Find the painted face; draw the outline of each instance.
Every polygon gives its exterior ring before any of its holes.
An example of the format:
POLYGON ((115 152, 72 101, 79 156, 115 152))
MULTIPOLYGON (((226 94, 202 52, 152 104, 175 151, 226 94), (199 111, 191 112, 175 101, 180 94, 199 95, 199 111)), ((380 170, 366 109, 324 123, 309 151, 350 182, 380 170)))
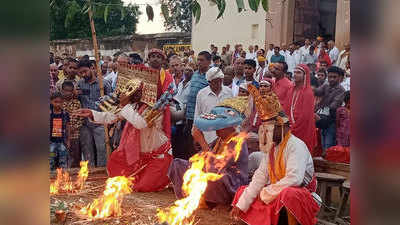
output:
POLYGON ((263 153, 268 153, 271 149, 273 145, 273 141, 274 125, 274 121, 266 121, 268 122, 264 122, 260 125, 258 133, 259 133, 259 145, 260 151, 265 152, 263 153))
POLYGON ((271 90, 271 85, 264 84, 260 84, 259 88, 260 94, 260 95, 264 96, 268 94, 271 90))
POLYGON ((209 114, 204 114, 200 116, 201 117, 195 119, 194 123, 196 127, 203 131, 212 131, 221 129, 229 127, 232 127, 240 125, 243 120, 241 114, 237 111, 231 108, 227 107, 218 106, 218 107, 213 108, 209 114))

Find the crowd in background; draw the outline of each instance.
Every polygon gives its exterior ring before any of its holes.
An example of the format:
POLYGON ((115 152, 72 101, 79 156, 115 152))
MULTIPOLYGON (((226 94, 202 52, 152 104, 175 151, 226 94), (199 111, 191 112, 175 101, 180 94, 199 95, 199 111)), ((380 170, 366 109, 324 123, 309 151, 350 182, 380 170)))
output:
MULTIPOLYGON (((285 112, 291 120, 291 128, 294 134, 305 142, 313 156, 325 155, 327 149, 335 146, 350 147, 350 47, 348 43, 341 52, 336 46, 333 40, 325 41, 319 37, 314 40, 306 39, 302 42, 279 46, 271 44, 265 50, 256 45, 247 46, 247 52, 241 44, 235 44, 233 50, 229 44, 220 48, 211 43, 210 49, 196 53, 190 49, 177 53, 170 49, 165 52, 167 58, 162 65, 174 78, 173 84, 177 92, 175 99, 184 107, 184 117, 172 121, 172 132, 171 139, 174 157, 187 159, 198 150, 192 138, 192 125, 195 117, 208 112, 224 99, 240 95, 248 95, 247 84, 259 85, 260 81, 267 80, 278 97, 285 112), (217 69, 214 76, 205 76, 211 68, 217 69)), ((77 167, 82 159, 89 160, 91 166, 106 166, 105 134, 103 125, 96 124, 86 119, 79 118, 72 115, 75 110, 82 108, 97 110, 100 97, 99 78, 103 81, 104 95, 109 95, 115 91, 118 77, 118 63, 124 63, 147 66, 147 59, 136 53, 129 54, 121 53, 112 57, 107 55, 100 58, 101 77, 97 76, 95 59, 88 56, 59 58, 50 53, 49 85, 50 85, 50 161, 51 170, 57 167, 77 167)), ((123 121, 110 126, 111 148, 117 149, 123 126, 123 121)), ((215 132, 205 132, 205 138, 209 144, 216 138, 215 132)), ((257 123, 255 119, 250 130, 257 132, 257 123)))

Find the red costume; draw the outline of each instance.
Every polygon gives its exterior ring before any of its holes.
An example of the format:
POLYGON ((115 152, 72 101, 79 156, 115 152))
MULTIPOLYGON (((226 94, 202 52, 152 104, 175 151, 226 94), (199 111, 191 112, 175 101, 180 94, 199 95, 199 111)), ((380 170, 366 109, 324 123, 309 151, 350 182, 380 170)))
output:
POLYGON ((289 89, 293 87, 293 83, 288 79, 285 77, 282 78, 278 80, 277 81, 276 79, 272 86, 272 89, 274 92, 278 97, 284 111, 287 115, 288 111, 289 105, 286 105, 286 100, 288 96, 288 93, 289 89))
POLYGON ((299 64, 296 68, 304 72, 304 85, 299 89, 293 86, 288 90, 286 101, 283 105, 288 106, 287 114, 291 123, 291 130, 294 135, 302 140, 306 144, 312 156, 313 155, 313 151, 317 143, 316 131, 314 115, 314 95, 310 85, 310 70, 307 66, 303 64, 299 64))
MULTIPOLYGON (((119 176, 134 176, 135 178, 133 189, 136 191, 149 192, 162 190, 169 182, 167 175, 168 169, 173 157, 167 152, 171 149, 170 138, 171 134, 170 111, 168 106, 164 110, 162 122, 162 130, 168 140, 159 147, 149 152, 145 152, 141 151, 142 146, 141 145, 141 130, 136 128, 129 122, 127 122, 124 128, 119 147, 111 155, 107 164, 107 169, 110 177, 119 176)), ((173 80, 172 76, 167 72, 164 74, 160 73, 160 79, 158 84, 157 99, 166 91, 173 80)), ((139 115, 143 112, 147 105, 142 105, 138 110, 139 115)))

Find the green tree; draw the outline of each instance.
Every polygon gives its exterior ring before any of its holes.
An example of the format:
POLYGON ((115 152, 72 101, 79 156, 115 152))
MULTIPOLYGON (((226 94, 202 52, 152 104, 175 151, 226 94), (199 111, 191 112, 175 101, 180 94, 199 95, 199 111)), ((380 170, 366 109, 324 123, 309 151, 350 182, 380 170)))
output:
MULTIPOLYGON (((50 0, 50 40, 61 39, 84 38, 91 38, 91 31, 87 12, 88 6, 88 0, 50 0)), ((122 0, 92 0, 92 8, 94 16, 94 20, 98 37, 103 37, 119 35, 127 35, 135 33, 138 21, 138 17, 140 14, 138 6, 130 4, 127 6, 123 6, 122 0)))
POLYGON ((164 16, 165 20, 164 25, 167 30, 178 30, 184 32, 191 32, 192 26, 192 8, 193 0, 165 0, 161 6, 161 10, 163 14, 167 14, 168 15, 164 16))
MULTIPOLYGON (((194 18, 195 18, 195 22, 198 23, 200 19, 201 15, 201 7, 198 1, 212 1, 218 9, 219 13, 216 19, 218 19, 222 17, 225 11, 226 5, 226 0, 162 0, 161 8, 163 16, 164 16, 167 29, 179 28, 183 31, 191 31, 191 20, 190 11, 194 18), (187 21, 188 21, 187 17, 190 17, 190 29, 188 29, 189 25, 186 25, 187 21), (185 12, 185 14, 182 13, 185 12)), ((257 12, 260 7, 262 7, 264 11, 268 12, 268 0, 248 0, 249 6, 252 11, 257 12)), ((236 0, 237 10, 238 8, 238 14, 245 10, 244 0, 236 0)), ((283 2, 287 0, 285 0, 274 0, 283 2)))

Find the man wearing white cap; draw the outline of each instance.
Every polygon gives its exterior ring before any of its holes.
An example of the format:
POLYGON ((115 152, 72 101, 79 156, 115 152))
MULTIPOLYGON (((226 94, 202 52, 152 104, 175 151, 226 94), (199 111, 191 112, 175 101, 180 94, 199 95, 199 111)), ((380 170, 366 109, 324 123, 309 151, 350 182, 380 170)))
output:
MULTIPOLYGON (((231 89, 227 87, 222 85, 223 81, 224 75, 221 69, 217 67, 211 67, 206 73, 206 78, 209 84, 210 85, 200 90, 198 94, 197 94, 195 110, 194 119, 205 113, 209 113, 212 109, 225 99, 233 97, 231 89)), ((215 131, 209 132, 204 132, 204 137, 208 144, 215 140, 217 137, 215 131)), ((192 131, 193 134, 193 128, 192 131)))

